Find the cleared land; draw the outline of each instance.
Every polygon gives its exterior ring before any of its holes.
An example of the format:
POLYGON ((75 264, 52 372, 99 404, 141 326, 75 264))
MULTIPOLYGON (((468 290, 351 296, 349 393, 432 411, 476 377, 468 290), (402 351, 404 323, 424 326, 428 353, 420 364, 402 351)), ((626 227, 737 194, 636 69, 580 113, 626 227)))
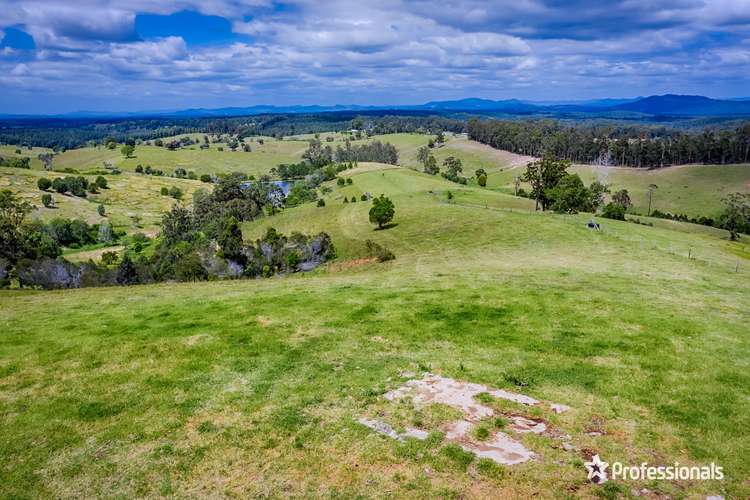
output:
MULTIPOLYGON (((161 188, 176 186, 182 190, 184 199, 190 201, 195 190, 202 187, 210 189, 207 185, 199 181, 164 177, 157 177, 124 172, 119 175, 106 175, 108 189, 99 190, 99 194, 88 194, 86 198, 58 194, 51 190, 47 191, 54 197, 55 208, 45 208, 41 201, 42 192, 36 184, 40 176, 52 179, 72 174, 0 167, 0 189, 8 188, 36 207, 30 216, 46 220, 58 217, 82 219, 91 224, 107 221, 115 228, 131 232, 143 231, 149 233, 155 233, 163 213, 169 210, 175 201, 173 197, 160 195, 161 188), (100 204, 104 204, 106 217, 101 217, 96 210, 100 204)), ((93 181, 97 176, 86 175, 88 181, 93 181)))
POLYGON ((316 272, 274 279, 45 292, 0 291, 0 457, 5 465, 0 496, 341 496, 448 497, 471 496, 541 497, 614 495, 642 488, 676 497, 706 494, 749 496, 750 393, 748 320, 750 261, 747 243, 729 243, 723 234, 686 224, 673 224, 679 230, 606 221, 601 232, 585 228, 588 217, 529 213, 527 200, 390 167, 363 164, 352 175, 354 185, 333 189, 322 209, 309 204, 244 225, 245 238, 257 237, 270 225, 285 232, 329 230, 340 254, 337 261, 316 272), (437 429, 457 416, 439 404, 415 411, 410 405, 386 404, 381 396, 409 379, 408 371, 418 375, 427 371, 568 405, 572 409, 561 415, 538 413, 495 400, 484 402, 499 412, 545 419, 547 426, 569 435, 576 449, 566 452, 558 438, 528 433, 514 436, 538 455, 535 460, 507 467, 493 466, 447 443, 437 429), (587 483, 583 460, 591 452, 630 464, 701 464, 714 461, 728 474, 725 482, 638 482, 601 487, 587 483), (343 204, 343 197, 366 192, 391 196, 397 208, 393 227, 376 232, 366 218, 370 203, 343 204), (398 428, 417 427, 432 433, 427 440, 398 443, 356 422, 373 413, 398 428), (396 260, 380 264, 366 258, 364 240, 371 238, 395 252, 396 260))

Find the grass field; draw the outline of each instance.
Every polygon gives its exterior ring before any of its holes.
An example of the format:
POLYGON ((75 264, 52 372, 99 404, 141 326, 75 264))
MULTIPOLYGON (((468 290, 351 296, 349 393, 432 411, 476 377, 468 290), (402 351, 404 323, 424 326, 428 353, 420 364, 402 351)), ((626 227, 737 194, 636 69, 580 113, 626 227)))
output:
POLYGON ((331 232, 339 258, 319 271, 274 279, 45 292, 0 290, 0 457, 3 463, 2 497, 262 496, 391 497, 612 497, 643 488, 676 498, 715 494, 738 498, 750 496, 750 465, 745 461, 750 444, 750 341, 748 337, 750 257, 747 241, 730 244, 723 233, 686 224, 653 227, 605 220, 601 232, 586 229, 587 217, 531 213, 529 201, 490 190, 459 186, 409 170, 364 163, 348 173, 355 183, 327 194, 325 208, 307 204, 243 226, 246 240, 267 229, 331 232), (428 407, 420 417, 383 404, 381 394, 405 381, 404 371, 428 371, 570 405, 570 412, 544 416, 549 426, 568 435, 578 451, 565 451, 556 438, 523 434, 518 438, 538 455, 534 461, 509 467, 490 466, 433 435, 426 441, 398 443, 357 424, 358 417, 377 410, 405 425, 430 425, 441 408, 428 407), (627 464, 718 463, 728 475, 724 482, 612 482, 605 487, 588 484, 582 461, 590 451, 627 464), (393 226, 377 232, 367 220, 369 202, 343 204, 343 196, 388 194, 397 207, 393 226), (366 258, 364 240, 373 239, 396 253, 396 260, 380 264, 366 258))
MULTIPOLYGON (((190 201, 195 190, 207 185, 199 181, 173 178, 148 176, 125 172, 119 175, 107 175, 108 189, 100 190, 98 194, 88 194, 86 198, 76 197, 68 194, 62 195, 50 190, 55 202, 55 208, 45 208, 41 201, 42 191, 38 189, 37 182, 40 177, 54 178, 67 175, 57 172, 46 172, 42 170, 6 168, 0 167, 0 189, 8 188, 36 207, 30 216, 46 220, 58 217, 82 219, 92 224, 107 220, 115 228, 130 232, 143 231, 154 234, 164 212, 168 211, 175 201, 172 197, 160 195, 161 187, 178 186, 183 192, 183 198, 190 201), (106 217, 99 216, 97 210, 99 204, 104 204, 106 217)), ((91 182, 96 176, 86 176, 91 182)))
MULTIPOLYGON (((690 216, 718 217, 722 209, 722 198, 732 192, 750 192, 750 165, 698 165, 671 167, 653 170, 577 165, 569 170, 579 174, 587 184, 596 179, 610 184, 611 190, 628 189, 634 204, 633 211, 647 213, 649 184, 658 185, 653 197, 652 208, 671 213, 685 213, 690 216)), ((118 148, 114 150, 87 147, 64 152, 54 158, 54 167, 59 170, 73 168, 81 171, 101 168, 106 161, 126 171, 133 171, 138 164, 152 166, 170 174, 179 166, 200 174, 217 174, 237 171, 256 176, 267 173, 277 164, 299 162, 313 133, 288 137, 281 141, 265 136, 263 146, 257 142, 258 138, 247 139, 253 152, 230 151, 224 143, 211 144, 211 149, 201 151, 197 145, 172 151, 162 147, 139 145, 133 158, 124 159, 118 148)), ((527 162, 532 158, 494 149, 467 139, 465 135, 446 134, 446 144, 431 150, 439 165, 450 155, 462 159, 465 176, 473 178, 475 170, 482 168, 488 172, 488 187, 507 193, 513 192, 515 177, 521 175, 527 162)), ((430 135, 401 133, 376 136, 369 139, 392 143, 399 150, 399 165, 415 169, 422 170, 416 158, 418 149, 427 144, 430 135)), ((16 146, 0 146, 0 156, 30 156, 33 169, 42 169, 37 154, 50 151, 35 147, 32 152, 22 147, 21 155, 15 154, 16 146)), ((342 144, 347 135, 336 133, 324 133, 319 135, 324 144, 334 148, 342 144), (334 138, 333 142, 325 142, 327 136, 334 138)), ((204 134, 185 134, 201 141, 204 134)), ((362 143, 368 139, 353 142, 362 143)))

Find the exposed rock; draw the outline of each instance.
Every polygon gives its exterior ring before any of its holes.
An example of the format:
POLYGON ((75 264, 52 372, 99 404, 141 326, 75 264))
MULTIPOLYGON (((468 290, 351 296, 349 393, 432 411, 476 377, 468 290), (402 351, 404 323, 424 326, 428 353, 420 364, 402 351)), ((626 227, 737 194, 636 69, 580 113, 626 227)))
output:
POLYGON ((411 428, 406 428, 404 433, 398 433, 389 425, 383 422, 362 417, 357 421, 361 424, 379 433, 387 436, 391 438, 402 442, 407 438, 413 438, 423 440, 428 437, 428 432, 419 429, 411 428))

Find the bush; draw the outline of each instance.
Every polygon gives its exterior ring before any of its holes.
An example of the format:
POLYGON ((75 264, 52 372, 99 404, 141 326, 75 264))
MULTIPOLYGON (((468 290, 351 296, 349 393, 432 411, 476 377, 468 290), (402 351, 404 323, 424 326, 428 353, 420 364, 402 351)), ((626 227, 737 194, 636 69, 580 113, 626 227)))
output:
POLYGON ((47 193, 46 193, 42 195, 41 200, 44 207, 49 208, 54 205, 53 204, 53 199, 51 194, 47 193))
POLYGON ((484 174, 482 174, 477 177, 477 179, 478 185, 482 187, 486 187, 487 180, 487 176, 484 174))
POLYGON ((113 251, 107 251, 102 253, 101 260, 103 264, 108 266, 113 265, 117 262, 119 257, 117 252, 113 251))
POLYGON ((143 173, 143 166, 140 164, 138 164, 135 168, 135 172, 138 173, 143 173))
POLYGON ((346 180, 347 185, 352 185, 353 183, 353 179, 350 177, 349 176, 346 180))
POLYGON ((160 190, 161 195, 166 196, 170 195, 169 194, 169 190, 167 187, 163 186, 160 190))
POLYGON ((175 186, 173 186, 169 189, 168 193, 171 197, 177 200, 181 199, 183 194, 181 189, 175 186))
POLYGON ((319 199, 317 203, 317 207, 323 207, 325 206, 325 202, 323 198, 319 199))
POLYGON ((337 180, 337 185, 340 186, 344 186, 346 183, 345 179, 341 177, 338 177, 337 180))
POLYGON ((365 243, 369 256, 377 258, 379 262, 383 262, 395 259, 395 255, 389 250, 375 242, 371 240, 367 240, 365 243))
POLYGON ((103 204, 99 204, 97 208, 97 210, 98 214, 102 217, 104 217, 106 212, 105 207, 103 204))
POLYGON ((604 206, 602 213, 602 216, 609 219, 625 221, 625 207, 619 204, 611 202, 604 206))
POLYGON ((43 177, 39 179, 38 178, 37 185, 40 190, 45 191, 49 189, 52 185, 52 181, 45 177, 43 177))
POLYGON ((211 176, 208 174, 202 174, 200 177, 200 181, 206 183, 210 183, 211 181, 211 176))
POLYGON ((101 189, 107 189, 108 187, 107 179, 106 178, 102 176, 98 176, 95 181, 96 188, 97 187, 101 189))

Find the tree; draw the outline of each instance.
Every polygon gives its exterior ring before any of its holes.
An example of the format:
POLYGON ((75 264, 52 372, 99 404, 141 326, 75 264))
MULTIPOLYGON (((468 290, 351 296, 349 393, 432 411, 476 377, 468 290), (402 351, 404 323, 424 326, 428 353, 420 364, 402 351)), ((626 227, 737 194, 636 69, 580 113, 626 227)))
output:
POLYGON ((659 187, 655 184, 650 184, 648 187, 648 208, 647 215, 651 216, 652 198, 653 194, 656 189, 659 187))
POLYGON ((62 194, 66 193, 68 191, 68 187, 67 184, 63 178, 57 178, 53 179, 51 186, 57 193, 62 194))
POLYGON ((233 217, 229 217, 224 223, 217 240, 221 250, 221 256, 227 259, 243 264, 246 260, 243 251, 243 244, 242 233, 237 220, 233 217))
POLYGON ((317 202, 317 207, 323 207, 325 206, 325 202, 323 198, 319 198, 317 202))
POLYGON ((589 187, 590 201, 588 211, 596 212, 603 203, 605 194, 609 192, 609 186, 598 181, 593 181, 589 187))
POLYGON ((369 211, 369 219, 371 223, 377 224, 379 230, 381 229, 393 219, 395 212, 395 207, 390 199, 381 194, 379 198, 374 198, 372 206, 369 211))
POLYGON ((135 146, 126 144, 127 145, 122 146, 121 151, 122 155, 126 157, 126 158, 130 158, 133 154, 135 150, 135 146))
POLYGON ((97 211, 100 216, 103 217, 105 216, 105 207, 103 204, 99 204, 97 208, 97 211))
POLYGON ((49 189, 52 185, 52 181, 45 177, 42 177, 37 180, 37 185, 40 190, 45 191, 49 189))
POLYGON ((482 174, 478 176, 477 177, 477 181, 479 186, 484 187, 486 187, 487 179, 487 178, 486 174, 482 174))
POLYGON ((417 160, 424 165, 425 165, 430 155, 430 149, 426 146, 422 146, 418 149, 417 154, 417 160))
POLYGON ((107 189, 108 187, 107 179, 106 178, 102 176, 98 176, 95 181, 95 184, 98 188, 103 189, 107 189))
POLYGON ((42 195, 41 200, 44 206, 44 207, 49 208, 53 206, 54 202, 51 194, 47 193, 46 193, 42 195))
POLYGON ((42 153, 38 155, 38 158, 41 162, 42 163, 45 170, 51 170, 52 168, 52 163, 54 158, 54 154, 52 153, 42 153))
POLYGON ((167 186, 162 186, 160 190, 160 194, 164 196, 170 195, 169 194, 169 188, 165 187, 167 186))
POLYGON ((138 277, 136 268, 130 257, 126 254, 123 258, 117 270, 116 282, 121 285, 130 285, 138 282, 138 277))
POLYGON ((177 200, 181 199, 183 194, 181 189, 175 186, 172 186, 169 190, 169 196, 177 200))
POLYGON ((548 190, 548 198, 551 202, 551 207, 555 212, 562 213, 577 213, 578 211, 585 210, 590 207, 591 194, 577 174, 566 175, 559 181, 555 187, 548 190))
POLYGON ((612 196, 612 202, 621 206, 626 210, 632 206, 632 202, 627 189, 622 189, 615 192, 612 196))
POLYGON ((730 232, 730 239, 733 241, 738 241, 740 232, 750 232, 750 195, 741 193, 733 193, 724 198, 725 208, 719 219, 722 227, 730 232))
POLYGON ((140 164, 138 164, 135 168, 135 172, 138 173, 143 173, 143 166, 140 164))
POLYGON ((102 263, 107 266, 114 265, 117 261, 119 257, 117 252, 113 251, 107 251, 102 253, 101 258, 102 263))
POLYGON ((22 225, 27 214, 32 211, 32 206, 27 202, 18 199, 9 189, 0 190, 0 258, 4 259, 13 264, 22 256, 24 247, 24 233, 22 225))
POLYGON ((520 178, 521 181, 530 183, 532 187, 532 194, 535 199, 535 209, 539 210, 541 204, 541 210, 547 210, 550 200, 547 193, 556 186, 565 175, 567 175, 566 170, 570 165, 570 161, 564 160, 555 160, 548 156, 527 164, 526 170, 520 178))
POLYGON ((206 183, 210 183, 212 179, 211 180, 211 176, 208 174, 202 174, 200 177, 200 181, 206 183))
POLYGON ((431 175, 435 175, 439 172, 439 168, 436 161, 435 156, 429 155, 427 159, 424 164, 424 172, 431 175))

